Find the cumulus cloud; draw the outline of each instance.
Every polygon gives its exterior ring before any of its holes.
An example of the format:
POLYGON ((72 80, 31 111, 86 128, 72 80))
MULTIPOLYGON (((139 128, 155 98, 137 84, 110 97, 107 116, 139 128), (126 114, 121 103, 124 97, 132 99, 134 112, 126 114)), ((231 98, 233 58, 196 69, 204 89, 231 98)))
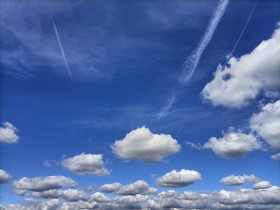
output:
POLYGON ((37 192, 33 192, 32 195, 34 197, 43 198, 47 199, 52 198, 62 198, 67 201, 70 202, 72 202, 82 200, 86 200, 87 198, 86 192, 75 189, 60 190, 56 189, 51 189, 53 190, 41 191, 37 192))
POLYGON ((42 177, 30 178, 24 177, 17 181, 14 181, 13 184, 15 188, 16 189, 21 190, 40 191, 44 191, 53 189, 57 189, 66 186, 70 187, 74 187, 78 184, 76 182, 69 178, 62 176, 49 176, 47 177, 42 177))
POLYGON ((250 120, 250 125, 251 129, 255 131, 270 145, 272 149, 279 150, 280 150, 280 100, 279 100, 274 103, 269 103, 263 107, 262 108, 261 112, 258 113, 253 115, 250 120))
POLYGON ((101 192, 110 193, 115 192, 119 190, 121 186, 121 184, 117 182, 115 182, 111 184, 105 184, 100 187, 101 192))
POLYGON ((179 152, 181 147, 176 140, 169 135, 163 134, 154 134, 147 128, 144 126, 134 130, 127 134, 123 140, 119 140, 114 143, 111 147, 114 153, 118 155, 120 158, 127 159, 132 159, 147 162, 153 162, 158 161, 169 155, 179 152))
POLYGON ((121 186, 119 190, 115 193, 122 195, 135 195, 140 194, 144 195, 152 193, 156 193, 154 192, 158 191, 154 188, 150 188, 148 184, 144 181, 143 180, 139 180, 135 182, 130 184, 121 186))
POLYGON ((1 169, 0 170, 0 184, 3 183, 5 183, 9 181, 10 177, 10 175, 5 171, 1 169))
POLYGON ((19 138, 16 133, 19 130, 9 122, 4 122, 3 124, 2 122, 2 127, 0 127, 0 142, 9 143, 15 143, 17 142, 19 138))
POLYGON ((100 188, 101 192, 109 193, 113 193, 121 195, 132 195, 143 194, 141 195, 153 194, 157 192, 157 189, 150 187, 149 186, 146 182, 142 180, 137 180, 139 181, 125 185, 121 185, 120 183, 114 182, 116 183, 102 185, 100 188))
POLYGON ((266 189, 271 187, 273 186, 269 183, 271 182, 265 181, 262 181, 255 183, 253 186, 254 189, 266 189))
POLYGON ((210 138, 207 143, 206 142, 203 146, 204 149, 212 149, 215 154, 222 157, 227 158, 238 158, 246 156, 248 153, 253 151, 254 150, 261 149, 262 147, 261 143, 257 140, 255 136, 251 134, 246 134, 239 132, 227 132, 229 133, 225 133, 223 137, 218 139, 215 137, 210 138))
POLYGON ((257 97, 261 91, 268 92, 279 92, 280 84, 280 61, 279 57, 280 53, 280 29, 276 29, 270 39, 261 42, 251 53, 244 55, 239 58, 232 57, 229 61, 226 67, 218 66, 214 75, 214 79, 205 86, 202 92, 203 99, 209 101, 214 105, 222 105, 226 107, 239 108, 248 104, 249 102, 257 97))
POLYGON ((156 180, 157 184, 161 186, 162 187, 183 187, 194 183, 195 182, 200 180, 201 178, 201 174, 196 171, 192 170, 188 170, 182 169, 180 171, 172 170, 171 172, 167 173, 161 177, 157 179, 156 180))
POLYGON ((102 176, 109 175, 110 171, 104 167, 103 156, 100 154, 86 154, 82 153, 82 154, 66 159, 62 160, 61 162, 62 166, 74 173, 82 175, 83 174, 89 174, 98 176, 102 176))
POLYGON ((243 174, 245 175, 241 175, 235 176, 237 175, 232 175, 222 178, 220 181, 222 184, 231 186, 236 185, 241 185, 245 183, 252 182, 258 182, 262 180, 258 178, 254 175, 249 175, 243 174))
POLYGON ((280 151, 279 153, 272 155, 271 156, 272 159, 275 160, 280 160, 280 151))

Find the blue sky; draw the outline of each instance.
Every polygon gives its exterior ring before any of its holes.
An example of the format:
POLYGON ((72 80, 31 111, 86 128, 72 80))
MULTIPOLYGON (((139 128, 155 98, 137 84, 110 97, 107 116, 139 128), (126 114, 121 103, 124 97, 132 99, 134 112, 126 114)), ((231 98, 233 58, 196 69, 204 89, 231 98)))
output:
POLYGON ((183 1, 179 0, 173 1, 115 1, 26 1, 4 0, 1 4, 1 32, 0 61, 1 87, 0 170, 0 199, 4 209, 24 208, 47 209, 79 209, 83 205, 94 205, 98 209, 134 209, 140 205, 142 209, 190 208, 185 191, 191 191, 199 197, 204 193, 215 196, 215 202, 205 199, 206 207, 213 209, 232 208, 256 208, 255 197, 250 197, 257 192, 269 200, 257 205, 264 209, 280 208, 280 200, 269 196, 280 195, 279 163, 280 137, 279 129, 280 89, 280 2, 275 0, 243 1, 183 1), (68 184, 58 186, 42 188, 38 189, 36 184, 42 184, 42 179, 51 176, 55 183, 59 175, 78 183, 73 187, 68 184), (142 179, 150 188, 157 188, 157 193, 139 192, 133 188, 134 193, 123 193, 125 186, 142 179), (73 201, 62 195, 67 189, 80 190, 87 197, 73 201), (234 203, 234 196, 243 195, 242 188, 251 193, 246 204, 234 203), (115 182, 121 183, 121 188, 107 194, 101 186, 115 182), (35 194, 49 190, 61 190, 59 195, 47 197, 35 194), (105 204, 93 199, 100 192, 112 199, 105 204), (162 199, 171 194, 174 202, 164 205, 162 199), (230 192, 233 197, 227 203, 224 199, 224 190, 230 192), (196 58, 198 63, 194 68, 182 65, 188 61, 192 64, 196 58), (89 185, 97 188, 91 192, 84 191, 89 185), (231 182, 221 182, 221 178, 230 176, 231 182), (29 194, 18 195, 19 190, 29 194), (24 181, 22 177, 28 177, 29 181, 24 181), (266 185, 258 189, 255 185, 266 185))

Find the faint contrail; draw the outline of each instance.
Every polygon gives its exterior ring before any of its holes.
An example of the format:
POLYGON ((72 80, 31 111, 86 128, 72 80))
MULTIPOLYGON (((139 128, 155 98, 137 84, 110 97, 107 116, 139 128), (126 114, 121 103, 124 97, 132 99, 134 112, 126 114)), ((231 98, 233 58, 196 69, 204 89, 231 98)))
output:
POLYGON ((210 22, 198 46, 186 60, 183 65, 183 71, 179 81, 183 85, 187 83, 192 76, 197 67, 197 66, 204 51, 207 46, 210 42, 217 27, 222 17, 226 10, 229 0, 219 0, 218 6, 217 7, 211 18, 210 22))
POLYGON ((206 30, 197 47, 192 53, 185 61, 183 65, 183 68, 182 73, 178 81, 178 83, 176 91, 170 95, 165 104, 158 115, 157 119, 161 119, 172 106, 173 104, 176 100, 178 93, 178 89, 183 86, 186 85, 189 80, 192 76, 196 68, 205 49, 210 42, 217 27, 222 17, 226 10, 229 0, 219 0, 218 5, 212 16, 208 26, 206 30))
POLYGON ((243 28, 235 44, 228 57, 225 63, 226 64, 234 52, 236 48, 239 43, 240 39, 242 38, 243 34, 244 33, 251 18, 256 8, 259 1, 260 0, 257 0, 254 5, 254 7, 253 7, 251 12, 246 22, 246 23, 243 28))
POLYGON ((69 67, 64 51, 60 38, 56 25, 54 21, 55 20, 52 20, 53 24, 53 26, 55 33, 60 49, 65 65, 68 71, 69 75, 71 78, 72 80, 72 74, 69 67))

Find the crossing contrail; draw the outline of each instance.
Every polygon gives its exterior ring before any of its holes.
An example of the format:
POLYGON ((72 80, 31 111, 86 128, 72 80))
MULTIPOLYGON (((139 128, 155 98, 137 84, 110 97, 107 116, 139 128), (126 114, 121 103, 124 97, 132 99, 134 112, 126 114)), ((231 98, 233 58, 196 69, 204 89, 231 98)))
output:
POLYGON ((68 62, 65 55, 63 47, 61 41, 56 25, 54 21, 55 20, 52 20, 53 24, 53 26, 55 33, 60 49, 64 62, 69 74, 69 75, 72 80, 72 74, 70 68, 68 64, 68 62))
POLYGON ((180 78, 179 77, 177 88, 175 92, 170 95, 165 104, 158 115, 157 119, 160 119, 165 116, 176 100, 176 99, 178 95, 178 89, 187 84, 190 79, 193 75, 196 69, 202 55, 207 46, 210 42, 217 27, 220 21, 226 10, 228 3, 229 5, 229 0, 219 0, 218 5, 212 16, 208 26, 196 49, 194 50, 190 56, 188 56, 183 65, 183 69, 180 78))
POLYGON ((233 54, 243 35, 252 16, 256 8, 259 1, 260 0, 257 0, 254 5, 250 14, 241 32, 235 44, 228 57, 225 63, 225 65, 233 54))

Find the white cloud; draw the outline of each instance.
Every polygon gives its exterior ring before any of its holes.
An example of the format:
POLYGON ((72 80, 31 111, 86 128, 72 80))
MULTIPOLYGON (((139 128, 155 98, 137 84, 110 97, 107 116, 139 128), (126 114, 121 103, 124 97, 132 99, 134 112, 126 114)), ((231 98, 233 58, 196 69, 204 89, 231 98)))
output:
POLYGON ((222 184, 231 186, 234 185, 241 185, 245 183, 252 182, 258 182, 262 180, 258 178, 254 175, 249 175, 243 174, 245 175, 237 175, 239 176, 232 175, 222 178, 220 181, 222 184))
POLYGON ((12 125, 12 124, 8 122, 4 122, 3 124, 2 122, 3 127, 0 127, 0 142, 9 143, 15 143, 17 142, 19 138, 16 133, 18 130, 17 128, 12 125))
POLYGON ((192 170, 188 170, 182 169, 180 171, 172 170, 171 172, 167 173, 161 177, 156 179, 157 184, 161 186, 162 187, 183 187, 194 183, 195 182, 200 180, 201 178, 201 174, 196 171, 192 170))
POLYGON ((78 174, 89 174, 98 176, 102 176, 109 175, 110 171, 109 170, 105 168, 103 161, 103 156, 100 154, 86 154, 82 153, 82 154, 75 156, 71 158, 65 159, 61 161, 62 166, 66 168, 72 172, 78 174))
POLYGON ((77 185, 78 184, 71 179, 63 176, 48 176, 46 177, 42 177, 30 178, 24 177, 17 181, 14 181, 13 184, 15 188, 15 189, 22 190, 39 191, 43 191, 47 190, 56 189, 66 186, 71 187, 73 187, 77 185))
POLYGON ((87 198, 86 192, 75 189, 71 189, 63 190, 52 189, 52 190, 41 191, 37 192, 33 192, 32 195, 32 196, 36 197, 49 199, 50 198, 62 198, 67 201, 70 202, 82 200, 86 200, 87 198))
POLYGON ((100 187, 101 192, 110 193, 115 192, 119 190, 121 186, 121 184, 117 182, 115 182, 111 184, 105 184, 100 187))
POLYGON ((126 159, 133 159, 146 162, 153 162, 158 161, 162 159, 166 156, 177 153, 181 147, 176 140, 169 135, 163 134, 154 134, 147 128, 143 126, 134 130, 127 134, 123 140, 116 141, 111 147, 114 153, 120 157, 126 159))
POLYGON ((8 182, 11 176, 5 171, 0 169, 0 184, 3 183, 4 183, 8 182))
POLYGON ((280 151, 279 153, 272 155, 271 156, 272 159, 275 160, 280 160, 280 151))
POLYGON ((215 154, 222 157, 227 158, 238 158, 243 157, 254 150, 261 149, 262 147, 261 143, 256 139, 256 137, 251 134, 246 134, 239 132, 231 132, 224 134, 224 136, 223 137, 218 139, 215 137, 210 138, 208 142, 204 144, 203 148, 206 149, 212 149, 215 154))
POLYGON ((250 125, 251 129, 255 131, 270 145, 272 149, 280 150, 280 100, 279 100, 274 103, 269 103, 263 107, 261 112, 253 115, 250 120, 250 125))
POLYGON ((244 55, 239 58, 232 57, 228 63, 229 67, 218 66, 218 67, 214 75, 214 79, 205 86, 202 92, 203 99, 210 101, 214 105, 222 105, 226 107, 239 108, 248 104, 252 100, 256 98, 261 91, 267 92, 268 91, 279 91, 280 83, 280 61, 279 57, 280 53, 280 29, 276 29, 270 39, 261 42, 251 53, 244 55))
POLYGON ((255 183, 253 186, 254 189, 266 189, 271 187, 273 186, 269 183, 271 182, 265 181, 262 181, 255 183))
POLYGON ((143 180, 139 180, 135 182, 130 184, 121 186, 119 190, 115 193, 122 195, 135 195, 140 194, 144 195, 152 193, 154 193, 157 191, 153 188, 150 188, 148 184, 144 181, 143 180))

